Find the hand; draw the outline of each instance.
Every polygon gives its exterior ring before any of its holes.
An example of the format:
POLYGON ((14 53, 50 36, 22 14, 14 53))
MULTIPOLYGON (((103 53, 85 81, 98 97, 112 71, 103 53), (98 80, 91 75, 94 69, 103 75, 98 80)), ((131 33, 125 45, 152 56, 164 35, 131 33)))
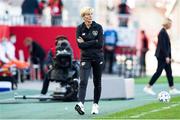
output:
POLYGON ((166 57, 166 62, 168 65, 171 61, 172 60, 168 57, 166 57))
POLYGON ((83 38, 81 37, 80 37, 76 40, 80 43, 84 42, 83 38))

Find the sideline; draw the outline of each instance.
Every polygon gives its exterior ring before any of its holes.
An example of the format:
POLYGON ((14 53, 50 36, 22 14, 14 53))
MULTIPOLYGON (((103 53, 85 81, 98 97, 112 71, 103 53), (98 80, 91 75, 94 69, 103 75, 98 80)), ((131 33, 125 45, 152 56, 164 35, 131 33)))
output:
POLYGON ((180 105, 180 101, 179 103, 176 103, 166 107, 162 107, 158 109, 154 109, 146 112, 143 112, 138 115, 130 116, 130 118, 140 118, 142 116, 152 113, 159 112, 164 110, 171 109, 172 108, 180 105))

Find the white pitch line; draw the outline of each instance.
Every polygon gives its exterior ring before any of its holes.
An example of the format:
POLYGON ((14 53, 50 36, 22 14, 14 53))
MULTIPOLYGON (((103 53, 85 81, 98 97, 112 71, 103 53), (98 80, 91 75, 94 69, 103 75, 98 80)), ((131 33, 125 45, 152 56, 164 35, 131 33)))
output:
POLYGON ((0 100, 0 102, 5 102, 10 100, 14 100, 15 102, 15 99, 13 98, 7 98, 9 99, 4 99, 0 100))
POLYGON ((164 110, 171 109, 169 108, 175 107, 179 105, 180 105, 180 103, 176 104, 178 103, 174 104, 173 104, 167 107, 163 107, 158 109, 154 109, 150 111, 140 113, 139 115, 130 116, 130 118, 138 118, 145 115, 152 113, 158 112, 164 110))

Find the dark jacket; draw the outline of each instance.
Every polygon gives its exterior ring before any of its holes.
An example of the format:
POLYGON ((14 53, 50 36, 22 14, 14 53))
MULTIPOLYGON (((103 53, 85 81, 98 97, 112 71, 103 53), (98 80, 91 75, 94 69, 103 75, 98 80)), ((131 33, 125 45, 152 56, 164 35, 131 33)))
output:
POLYGON ((162 28, 159 33, 158 38, 158 42, 155 54, 155 56, 158 58, 156 59, 165 60, 166 56, 167 57, 171 58, 171 45, 169 36, 167 32, 164 28, 162 28))
POLYGON ((91 27, 88 29, 85 24, 85 23, 80 24, 77 28, 76 36, 78 40, 79 37, 82 37, 84 41, 83 43, 79 43, 77 40, 78 45, 81 50, 81 60, 84 61, 89 61, 93 60, 98 61, 102 61, 103 59, 103 43, 104 45, 103 38, 103 30, 101 25, 93 21, 91 27))
POLYGON ((38 44, 34 41, 33 40, 30 52, 31 58, 34 64, 36 64, 40 62, 43 62, 45 58, 46 54, 43 48, 38 44))
POLYGON ((24 0, 24 2, 22 4, 22 14, 35 14, 35 11, 38 10, 39 10, 38 1, 36 0, 24 0))

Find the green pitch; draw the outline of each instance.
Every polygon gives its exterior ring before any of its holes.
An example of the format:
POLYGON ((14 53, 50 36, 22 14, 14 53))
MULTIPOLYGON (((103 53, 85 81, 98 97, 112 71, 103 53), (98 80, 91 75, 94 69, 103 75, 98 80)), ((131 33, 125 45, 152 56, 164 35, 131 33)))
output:
MULTIPOLYGON (((112 119, 147 119, 145 118, 151 119, 155 118, 160 119, 160 118, 165 119, 180 119, 180 96, 173 96, 173 98, 170 102, 165 104, 157 101, 157 96, 151 96, 144 93, 143 90, 144 86, 149 82, 150 77, 146 77, 142 78, 135 78, 135 98, 130 100, 115 99, 113 100, 101 100, 99 104, 100 104, 100 113, 97 115, 90 115, 92 105, 92 101, 87 101, 85 104, 86 115, 82 116, 78 115, 74 109, 74 105, 78 102, 57 102, 55 101, 41 102, 38 100, 17 100, 13 99, 15 93, 22 95, 36 95, 40 93, 40 90, 30 89, 20 89, 13 91, 0 93, 0 119, 74 119, 112 119)), ((153 87, 154 91, 158 93, 163 90, 169 91, 167 80, 166 77, 160 77, 157 82, 153 87)), ((176 88, 180 90, 180 81, 178 81, 180 77, 175 77, 174 79, 176 88)), ((118 77, 111 76, 112 79, 118 79, 118 77)), ((34 81, 34 85, 38 85, 35 81, 34 81)), ((40 88, 41 90, 41 85, 40 88)))
MULTIPOLYGON (((135 78, 135 83, 138 84, 147 84, 151 78, 152 77, 149 76, 145 77, 139 77, 135 78)), ((156 82, 157 83, 163 83, 167 84, 168 83, 167 80, 166 76, 161 76, 161 78, 160 76, 156 82)), ((180 77, 179 76, 175 76, 174 79, 174 83, 180 83, 180 77)))
POLYGON ((164 103, 158 102, 158 101, 153 103, 142 106, 127 110, 121 112, 117 112, 113 114, 102 117, 99 119, 180 119, 180 97, 175 97, 174 99, 173 97, 169 103, 164 103))

